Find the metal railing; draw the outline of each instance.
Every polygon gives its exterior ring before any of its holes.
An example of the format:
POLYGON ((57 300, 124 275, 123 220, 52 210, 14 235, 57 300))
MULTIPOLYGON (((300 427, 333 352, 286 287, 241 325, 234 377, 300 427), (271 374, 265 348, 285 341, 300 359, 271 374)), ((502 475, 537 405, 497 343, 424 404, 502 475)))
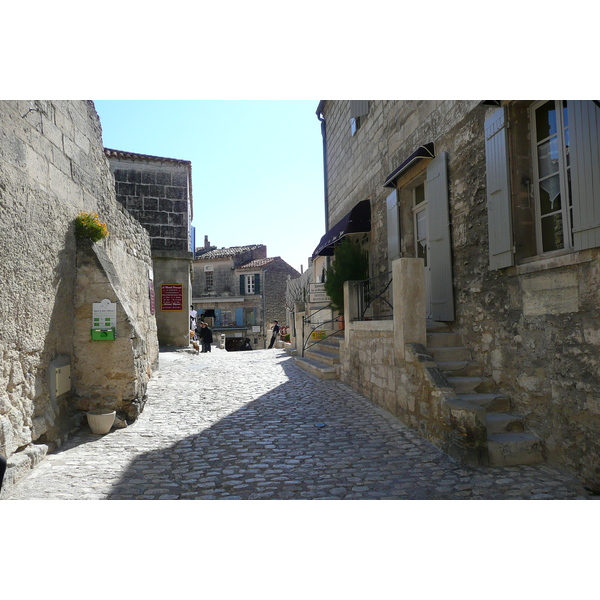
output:
POLYGON ((393 319, 392 272, 387 272, 375 277, 361 282, 354 285, 356 295, 358 311, 358 316, 356 320, 362 321, 371 319, 376 320, 393 319))
POLYGON ((317 325, 313 324, 315 315, 326 310, 332 311, 332 306, 329 305, 314 312, 307 316, 303 317, 303 333, 302 331, 303 343, 302 356, 304 356, 305 351, 309 348, 338 333, 339 327, 340 317, 324 321, 319 320, 317 325), (309 343, 315 331, 322 329, 327 330, 324 326, 331 325, 332 329, 331 333, 327 334, 322 337, 313 340, 312 343, 309 343), (305 338, 305 325, 309 325, 309 333, 305 338))

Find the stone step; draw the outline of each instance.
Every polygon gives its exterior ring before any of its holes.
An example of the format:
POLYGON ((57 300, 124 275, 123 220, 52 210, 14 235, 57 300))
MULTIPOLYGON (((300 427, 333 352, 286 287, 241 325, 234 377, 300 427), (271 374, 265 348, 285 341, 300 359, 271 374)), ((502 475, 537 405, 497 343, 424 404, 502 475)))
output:
POLYGON ((336 364, 340 364, 340 357, 339 350, 337 353, 329 351, 320 347, 311 347, 305 351, 305 358, 309 358, 318 362, 321 362, 327 365, 332 366, 336 364))
POLYGON ((306 357, 295 357, 296 364, 308 372, 321 379, 327 380, 332 379, 339 379, 339 368, 334 367, 306 357))
POLYGON ((523 432, 514 432, 510 433, 498 433, 488 435, 488 453, 491 466, 505 466, 538 464, 544 461, 542 440, 537 436, 531 433, 523 432))
POLYGON ((435 348, 440 347, 456 347, 461 345, 462 341, 462 337, 460 334, 449 332, 427 332, 426 337, 426 343, 427 347, 435 348))
POLYGON ((458 397, 462 400, 475 404, 484 408, 489 412, 500 412, 504 413, 510 411, 510 399, 505 395, 497 393, 471 393, 469 394, 458 394, 458 397))
POLYGON ((451 323, 438 321, 426 320, 426 332, 447 332, 451 331, 451 327, 452 327, 451 323))
POLYGON ((469 347, 461 346, 455 347, 427 347, 427 350, 436 362, 461 361, 471 361, 471 350, 469 347))
POLYGON ((524 432, 524 425, 522 420, 516 415, 508 413, 498 413, 488 413, 486 416, 487 431, 488 435, 493 434, 519 432, 524 432))
POLYGON ((465 377, 453 377, 447 377, 448 382, 453 389, 459 394, 484 393, 492 392, 496 386, 494 381, 490 378, 481 376, 465 377))
POLYGON ((462 376, 467 377, 481 375, 483 374, 483 368, 481 364, 473 361, 442 361, 437 363, 438 368, 449 376, 462 376))

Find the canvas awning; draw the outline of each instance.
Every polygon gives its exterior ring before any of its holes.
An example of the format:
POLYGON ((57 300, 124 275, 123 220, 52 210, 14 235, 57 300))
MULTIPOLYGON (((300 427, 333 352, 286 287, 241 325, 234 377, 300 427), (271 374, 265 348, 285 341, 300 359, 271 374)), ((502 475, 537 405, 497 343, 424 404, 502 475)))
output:
POLYGON ((339 241, 347 234, 354 233, 369 232, 371 229, 371 208, 369 199, 360 202, 328 231, 321 239, 312 256, 314 258, 317 256, 332 256, 334 253, 334 246, 339 241))
POLYGON ((430 159, 435 157, 434 148, 434 143, 430 142, 421 146, 414 152, 393 171, 389 174, 384 183, 384 187, 395 188, 398 178, 416 162, 425 158, 430 159))

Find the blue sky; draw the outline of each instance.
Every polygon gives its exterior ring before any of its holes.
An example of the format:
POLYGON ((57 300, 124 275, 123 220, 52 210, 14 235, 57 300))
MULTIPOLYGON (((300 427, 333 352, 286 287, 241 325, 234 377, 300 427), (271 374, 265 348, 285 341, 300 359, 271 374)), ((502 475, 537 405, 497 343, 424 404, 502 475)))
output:
POLYGON ((212 246, 225 247, 252 244, 266 244, 268 256, 279 256, 299 271, 308 267, 308 258, 325 232, 322 141, 320 123, 315 114, 319 100, 289 101, 233 100, 229 101, 211 100, 103 100, 94 102, 101 121, 104 147, 120 150, 192 161, 194 224, 196 228, 196 246, 202 246, 206 234, 212 246))

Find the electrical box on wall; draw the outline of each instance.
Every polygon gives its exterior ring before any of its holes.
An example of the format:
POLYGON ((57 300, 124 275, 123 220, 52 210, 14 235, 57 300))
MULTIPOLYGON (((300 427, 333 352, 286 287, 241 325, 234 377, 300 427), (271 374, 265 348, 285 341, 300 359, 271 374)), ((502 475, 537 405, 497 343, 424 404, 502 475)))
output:
POLYGON ((57 397, 71 390, 71 382, 70 365, 66 365, 61 367, 55 368, 54 376, 55 390, 55 396, 57 397))

